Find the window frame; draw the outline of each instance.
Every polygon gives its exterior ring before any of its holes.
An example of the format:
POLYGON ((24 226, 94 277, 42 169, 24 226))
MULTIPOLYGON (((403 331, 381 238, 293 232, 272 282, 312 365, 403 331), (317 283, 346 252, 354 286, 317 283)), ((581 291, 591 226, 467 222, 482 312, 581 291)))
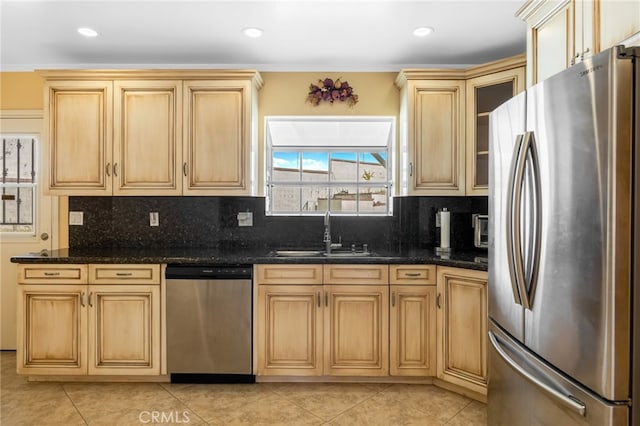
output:
POLYGON ((265 154, 264 173, 265 215, 270 216, 323 216, 327 210, 304 210, 304 197, 301 196, 298 210, 274 212, 272 207, 273 193, 273 188, 299 187, 301 191, 305 188, 322 188, 327 190, 327 208, 334 216, 349 216, 356 217, 363 216, 384 217, 393 216, 393 205, 395 170, 395 163, 394 158, 396 143, 396 117, 392 116, 265 116, 264 121, 265 154), (280 121, 357 122, 389 123, 390 127, 386 145, 346 145, 342 146, 298 145, 292 145, 274 146, 269 128, 270 121, 280 121), (273 180, 274 171, 273 156, 274 152, 283 152, 298 153, 299 180, 273 180), (386 175, 382 181, 363 182, 361 177, 364 170, 361 166, 361 153, 384 152, 386 156, 386 175), (302 163, 305 153, 327 153, 327 172, 328 176, 326 181, 304 180, 303 175, 304 171, 302 163), (356 171, 354 180, 332 180, 332 156, 336 153, 354 153, 356 158, 356 171), (384 188, 386 192, 386 208, 384 212, 361 211, 359 201, 363 190, 368 188, 384 188), (332 210, 330 200, 335 188, 355 188, 357 196, 356 211, 332 210))

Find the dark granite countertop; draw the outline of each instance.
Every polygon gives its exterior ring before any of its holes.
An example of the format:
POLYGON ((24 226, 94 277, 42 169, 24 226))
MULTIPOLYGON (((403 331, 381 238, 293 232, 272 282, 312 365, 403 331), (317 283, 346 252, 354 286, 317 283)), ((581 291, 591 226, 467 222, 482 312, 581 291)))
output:
POLYGON ((14 263, 155 263, 180 264, 311 264, 315 263, 340 264, 432 264, 487 271, 487 252, 459 252, 453 251, 447 256, 439 256, 431 249, 411 249, 395 252, 374 250, 371 256, 363 257, 327 257, 321 256, 299 257, 283 257, 275 255, 274 249, 264 248, 221 249, 217 248, 118 248, 78 248, 54 250, 15 256, 10 259, 14 263))

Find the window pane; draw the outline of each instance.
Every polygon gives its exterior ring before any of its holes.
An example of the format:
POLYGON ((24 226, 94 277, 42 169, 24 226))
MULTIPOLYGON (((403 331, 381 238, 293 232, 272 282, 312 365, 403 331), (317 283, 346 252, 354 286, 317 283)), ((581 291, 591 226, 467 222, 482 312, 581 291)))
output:
POLYGON ((331 190, 331 211, 337 212, 348 213, 357 213, 357 191, 356 187, 346 187, 344 188, 335 188, 331 190))
POLYGON ((387 189, 384 187, 363 187, 359 189, 359 211, 362 213, 375 213, 384 214, 388 212, 387 199, 387 189))
POLYGON ((332 181, 345 181, 356 182, 358 174, 357 153, 351 152, 331 152, 331 163, 330 168, 331 172, 330 176, 332 181))
POLYGON ((326 212, 327 206, 328 188, 324 186, 306 186, 302 188, 302 213, 326 212))
POLYGON ((302 164, 303 166, 302 181, 327 181, 329 172, 328 165, 328 160, 329 154, 326 152, 302 152, 302 164))
POLYGON ((272 181, 300 181, 300 161, 298 152, 273 152, 272 159, 272 181))
POLYGON ((365 183, 372 182, 387 182, 387 153, 383 151, 381 152, 363 152, 359 154, 360 170, 360 181, 365 183))
POLYGON ((272 213, 286 213, 299 212, 301 207, 301 188, 297 186, 276 186, 271 189, 271 209, 272 213))

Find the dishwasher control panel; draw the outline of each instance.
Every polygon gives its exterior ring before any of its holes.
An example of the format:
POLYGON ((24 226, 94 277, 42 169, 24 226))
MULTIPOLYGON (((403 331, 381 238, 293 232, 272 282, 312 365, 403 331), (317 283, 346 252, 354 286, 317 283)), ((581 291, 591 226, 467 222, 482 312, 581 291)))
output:
POLYGON ((226 265, 204 266, 192 265, 188 266, 184 265, 169 265, 166 270, 166 278, 169 279, 252 279, 252 265, 226 265))

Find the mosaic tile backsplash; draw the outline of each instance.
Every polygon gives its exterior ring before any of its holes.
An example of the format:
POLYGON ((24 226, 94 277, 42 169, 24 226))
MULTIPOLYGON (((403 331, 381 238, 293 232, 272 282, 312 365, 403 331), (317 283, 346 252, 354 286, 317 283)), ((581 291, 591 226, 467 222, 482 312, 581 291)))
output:
MULTIPOLYGON (((84 226, 69 226, 69 244, 71 248, 84 247, 199 247, 233 248, 254 247, 303 248, 323 246, 323 217, 286 217, 265 215, 265 199, 261 197, 69 197, 69 210, 84 212, 84 226), (237 216, 239 212, 253 212, 253 227, 239 227, 237 216), (159 212, 159 227, 149 226, 149 212, 159 212)), ((340 236, 344 245, 367 243, 371 249, 401 250, 411 248, 430 248, 439 245, 439 228, 435 227, 436 212, 444 207, 451 211, 451 247, 457 250, 473 250, 472 213, 487 214, 487 197, 395 197, 393 216, 379 217, 348 217, 332 216, 331 221, 332 238, 335 242, 340 236)))

